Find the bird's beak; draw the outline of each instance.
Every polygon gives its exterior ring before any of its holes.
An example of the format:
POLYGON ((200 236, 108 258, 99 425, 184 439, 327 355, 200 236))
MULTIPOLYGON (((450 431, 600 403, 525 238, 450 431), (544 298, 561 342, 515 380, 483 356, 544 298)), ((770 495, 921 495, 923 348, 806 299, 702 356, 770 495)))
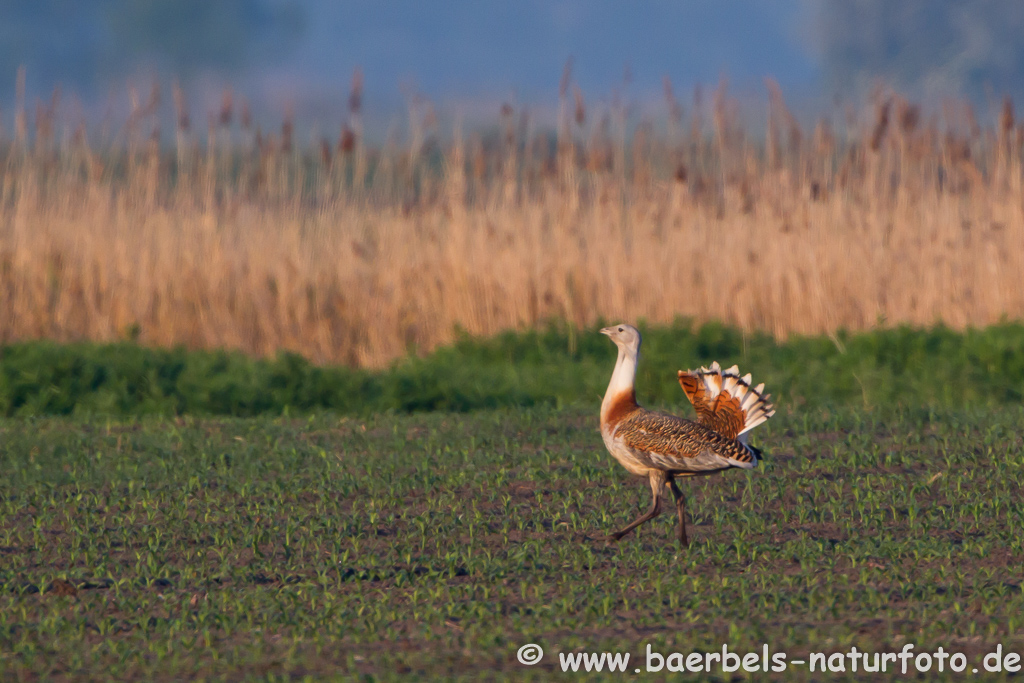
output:
POLYGON ((615 332, 615 328, 613 327, 611 327, 601 328, 600 333, 605 335, 607 336, 611 336, 615 332))

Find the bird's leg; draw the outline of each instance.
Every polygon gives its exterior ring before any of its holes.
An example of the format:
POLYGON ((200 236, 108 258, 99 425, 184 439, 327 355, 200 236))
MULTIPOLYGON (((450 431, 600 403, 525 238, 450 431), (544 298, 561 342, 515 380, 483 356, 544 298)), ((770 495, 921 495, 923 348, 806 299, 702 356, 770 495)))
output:
POLYGON ((637 527, 658 516, 661 511, 661 497, 664 486, 667 480, 667 475, 659 470, 655 470, 650 473, 650 483, 653 495, 653 499, 651 507, 648 511, 632 522, 623 528, 608 535, 604 540, 611 541, 617 541, 637 527))
POLYGON ((677 537, 682 547, 688 547, 688 540, 686 532, 685 513, 685 498, 683 493, 676 483, 675 478, 669 480, 669 484, 675 499, 678 519, 677 530, 677 537))

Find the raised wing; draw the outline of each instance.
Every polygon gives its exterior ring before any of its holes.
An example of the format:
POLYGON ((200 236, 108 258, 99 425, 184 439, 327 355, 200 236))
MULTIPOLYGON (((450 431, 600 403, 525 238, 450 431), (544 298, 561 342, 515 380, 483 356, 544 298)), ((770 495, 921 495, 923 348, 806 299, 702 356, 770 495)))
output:
POLYGON ((715 361, 710 368, 703 367, 695 371, 679 371, 678 376, 681 387, 695 408, 699 423, 730 439, 736 439, 774 415, 774 406, 769 402, 770 394, 763 394, 763 383, 751 389, 751 374, 741 377, 735 365, 724 372, 715 361))

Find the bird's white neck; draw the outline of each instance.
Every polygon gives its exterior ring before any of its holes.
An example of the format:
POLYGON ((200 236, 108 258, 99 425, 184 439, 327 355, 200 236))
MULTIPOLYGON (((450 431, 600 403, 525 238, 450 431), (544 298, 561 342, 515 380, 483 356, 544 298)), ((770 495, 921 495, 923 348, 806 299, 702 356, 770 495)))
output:
POLYGON ((627 402, 635 405, 635 393, 634 384, 639 354, 638 350, 625 349, 620 347, 616 364, 603 400, 601 410, 602 422, 606 421, 618 403, 627 402))

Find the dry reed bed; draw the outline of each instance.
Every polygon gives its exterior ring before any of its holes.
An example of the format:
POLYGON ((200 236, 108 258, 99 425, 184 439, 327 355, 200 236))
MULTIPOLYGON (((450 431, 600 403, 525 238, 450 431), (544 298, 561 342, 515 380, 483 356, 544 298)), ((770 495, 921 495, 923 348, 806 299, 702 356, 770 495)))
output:
POLYGON ((53 141, 55 103, 38 111, 34 136, 29 136, 22 106, 12 139, 0 143, 0 342, 34 338, 110 340, 131 336, 147 344, 237 348, 260 355, 286 348, 320 361, 379 367, 415 348, 425 350, 452 340, 457 327, 482 336, 560 318, 585 327, 598 319, 668 321, 678 316, 720 320, 782 336, 900 323, 968 326, 1024 316, 1024 216, 1020 136, 1009 102, 993 128, 978 127, 965 107, 923 126, 919 110, 896 96, 880 96, 862 126, 855 119, 838 135, 826 122, 805 135, 772 87, 768 133, 743 131, 723 90, 716 92, 705 127, 699 102, 686 118, 668 87, 668 124, 658 133, 649 121, 628 130, 623 107, 589 118, 583 96, 563 82, 560 122, 554 137, 535 133, 509 108, 503 109, 497 137, 457 136, 444 150, 432 138, 433 115, 421 101, 413 104, 409 144, 368 150, 359 134, 360 84, 355 85, 346 123, 337 141, 299 150, 287 119, 278 135, 262 135, 244 110, 236 127, 229 95, 200 147, 179 94, 175 149, 161 151, 152 105, 137 104, 120 140, 94 150, 81 130, 61 145, 53 141))

